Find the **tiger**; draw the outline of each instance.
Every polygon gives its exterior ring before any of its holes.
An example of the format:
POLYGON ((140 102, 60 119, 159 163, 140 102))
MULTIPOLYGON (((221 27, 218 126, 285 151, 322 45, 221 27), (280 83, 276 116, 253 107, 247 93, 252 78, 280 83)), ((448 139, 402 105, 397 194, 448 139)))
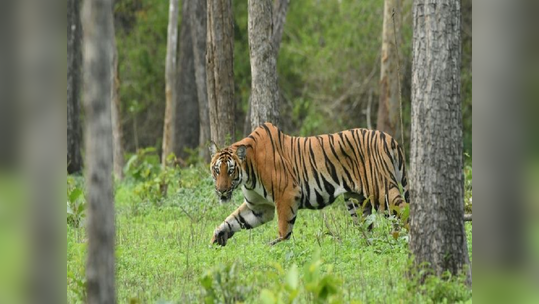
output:
POLYGON ((229 146, 219 150, 214 142, 210 143, 211 160, 210 169, 214 182, 216 195, 222 204, 230 201, 234 190, 241 186, 244 202, 220 224, 214 231, 211 243, 226 246, 227 240, 242 229, 252 229, 272 220, 277 212, 279 237, 269 243, 272 245, 290 239, 299 209, 321 209, 333 203, 338 196, 343 194, 346 206, 353 219, 357 220, 356 210, 361 208, 364 216, 370 215, 374 206, 376 210, 389 210, 390 206, 403 207, 409 201, 407 186, 405 162, 403 150, 396 140, 386 133, 380 131, 359 128, 342 131, 337 133, 306 137, 296 137, 285 134, 273 124, 267 122, 261 125, 245 138, 229 146), (399 183, 403 190, 401 195, 399 183))

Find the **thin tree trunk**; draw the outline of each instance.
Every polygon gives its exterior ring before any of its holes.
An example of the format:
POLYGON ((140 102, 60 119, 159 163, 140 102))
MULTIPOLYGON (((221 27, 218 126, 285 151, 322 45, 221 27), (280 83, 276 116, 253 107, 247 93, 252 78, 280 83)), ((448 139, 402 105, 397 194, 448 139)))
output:
POLYGON ((165 86, 166 103, 163 132, 162 153, 162 167, 166 166, 166 158, 173 151, 175 135, 174 124, 176 112, 176 64, 177 44, 178 4, 178 0, 170 0, 169 5, 169 18, 167 34, 167 48, 165 72, 165 76, 166 88, 165 86))
POLYGON ((200 127, 199 134, 199 155, 204 161, 209 162, 209 151, 206 147, 208 146, 210 139, 210 129, 209 114, 207 92, 206 62, 205 58, 206 50, 206 38, 207 16, 207 5, 206 1, 195 0, 190 6, 191 28, 191 35, 193 46, 193 52, 195 71, 195 76, 197 91, 199 114, 199 123, 200 127))
POLYGON ((219 147, 223 147, 226 142, 230 143, 234 141, 235 137, 235 113, 233 71, 233 50, 234 28, 232 8, 232 4, 231 0, 207 0, 207 39, 206 66, 210 120, 211 138, 219 147))
POLYGON ((113 169, 115 177, 121 181, 123 178, 123 169, 124 161, 122 141, 123 135, 121 123, 120 106, 120 101, 118 92, 120 83, 118 72, 118 53, 115 38, 113 34, 113 52, 112 77, 112 89, 111 94, 112 98, 111 109, 111 113, 113 141, 113 169))
POLYGON ((114 253, 115 235, 115 219, 112 172, 113 168, 112 141, 111 106, 111 90, 112 84, 111 67, 113 63, 113 31, 112 0, 94 0, 84 2, 83 15, 83 23, 85 32, 84 47, 84 103, 86 118, 86 179, 88 210, 87 226, 88 242, 88 250, 86 270, 87 303, 115 303, 115 257, 114 253))
POLYGON ((381 73, 380 80, 380 96, 378 109, 377 128, 379 130, 388 133, 396 138, 400 129, 399 120, 400 109, 399 100, 399 84, 398 61, 399 59, 395 42, 395 38, 399 44, 401 40, 400 28, 401 24, 401 0, 385 0, 384 9, 384 15, 382 39, 381 73), (395 26, 393 23, 393 10, 394 14, 395 26))
POLYGON ((290 0, 275 0, 274 4, 273 13, 274 11, 273 18, 273 37, 272 37, 274 48, 275 53, 275 57, 278 58, 278 54, 280 49, 284 27, 285 22, 290 0))
POLYGON ((449 0, 442 1, 426 0, 415 0, 413 7, 414 23, 412 85, 412 125, 410 191, 411 196, 410 213, 410 248, 416 267, 424 267, 424 262, 429 263, 428 269, 439 277, 446 269, 455 275, 469 266, 466 272, 468 281, 471 285, 471 267, 468 254, 464 221, 464 202, 462 128, 462 122, 460 92, 460 62, 461 58, 460 17, 460 2, 449 0))
POLYGON ((279 94, 277 83, 276 60, 273 39, 273 5, 271 0, 248 0, 248 26, 251 72, 252 81, 251 104, 251 130, 266 122, 271 122, 277 126, 279 94))
POLYGON ((191 35, 190 8, 193 3, 193 0, 184 0, 182 4, 182 13, 179 41, 179 56, 177 70, 177 101, 175 125, 176 132, 173 149, 174 153, 180 158, 184 159, 189 155, 185 149, 196 149, 199 145, 199 131, 200 127, 199 118, 199 112, 197 92, 197 86, 195 78, 194 53, 192 39, 191 35))
POLYGON ((68 35, 67 48, 67 60, 68 64, 67 71, 67 159, 67 170, 68 174, 80 172, 82 168, 81 143, 81 127, 79 118, 80 112, 80 98, 81 76, 82 52, 81 48, 82 34, 82 27, 80 19, 80 0, 69 0, 67 4, 68 16, 67 31, 68 35))

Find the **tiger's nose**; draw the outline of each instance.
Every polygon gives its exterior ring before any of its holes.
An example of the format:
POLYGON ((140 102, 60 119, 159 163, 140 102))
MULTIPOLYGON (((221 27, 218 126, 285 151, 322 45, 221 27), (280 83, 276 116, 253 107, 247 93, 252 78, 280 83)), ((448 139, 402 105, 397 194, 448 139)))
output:
POLYGON ((215 191, 217 191, 217 195, 218 194, 221 196, 226 195, 224 194, 228 191, 224 190, 226 189, 220 190, 219 189, 215 191))

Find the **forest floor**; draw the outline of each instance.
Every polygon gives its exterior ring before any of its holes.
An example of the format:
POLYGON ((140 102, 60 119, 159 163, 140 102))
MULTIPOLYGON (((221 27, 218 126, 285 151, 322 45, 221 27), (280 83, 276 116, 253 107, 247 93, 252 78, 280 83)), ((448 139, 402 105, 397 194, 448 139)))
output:
MULTIPOLYGON (((277 237, 277 220, 255 229, 238 232, 228 242, 226 248, 209 245, 214 229, 242 202, 241 191, 236 191, 230 204, 220 205, 215 196, 209 170, 204 166, 193 166, 176 170, 168 177, 171 181, 166 198, 153 195, 164 175, 157 175, 142 182, 127 178, 125 182, 118 184, 115 189, 116 213, 116 235, 117 295, 119 303, 183 303, 256 302, 275 303, 279 299, 286 302, 293 298, 300 303, 318 301, 340 303, 381 303, 472 302, 472 291, 463 285, 461 276, 443 280, 432 278, 422 285, 406 274, 410 263, 407 234, 404 230, 398 235, 392 233, 395 219, 388 219, 381 215, 373 215, 374 229, 369 233, 364 225, 354 225, 341 197, 331 206, 321 211, 300 210, 291 240, 272 246, 267 244, 277 237)), ((71 204, 71 216, 68 208, 67 241, 67 303, 84 302, 84 270, 87 241, 83 223, 85 215, 74 210, 80 199, 74 193, 71 204)), ((68 194, 77 192, 83 181, 80 177, 68 177, 68 194)), ((469 221, 466 226, 469 253, 472 258, 472 225, 469 221)))

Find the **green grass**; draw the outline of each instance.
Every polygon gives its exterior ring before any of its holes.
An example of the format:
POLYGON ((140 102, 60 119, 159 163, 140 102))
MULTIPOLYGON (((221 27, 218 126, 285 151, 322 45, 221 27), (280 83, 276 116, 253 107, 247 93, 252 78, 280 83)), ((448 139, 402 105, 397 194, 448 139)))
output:
MULTIPOLYGON (((119 303, 135 302, 148 303, 167 301, 182 303, 204 302, 205 291, 200 280, 207 274, 215 278, 228 275, 228 285, 224 285, 217 291, 234 293, 237 299, 247 302, 259 302, 261 290, 265 288, 275 291, 285 281, 284 274, 296 264, 300 269, 311 262, 318 253, 322 262, 321 273, 332 273, 332 279, 338 287, 339 298, 346 303, 353 301, 365 302, 406 303, 449 301, 471 301, 472 292, 456 279, 446 282, 437 279, 421 287, 407 279, 405 274, 409 264, 407 235, 403 234, 396 239, 391 235, 392 223, 382 216, 377 216, 373 232, 364 235, 358 226, 353 225, 341 197, 332 206, 320 211, 300 210, 292 239, 269 247, 269 242, 277 237, 276 220, 255 229, 236 233, 224 248, 209 245, 215 227, 242 202, 241 191, 236 191, 232 202, 226 205, 219 205, 214 195, 211 177, 206 167, 193 167, 179 171, 179 182, 169 187, 168 197, 160 200, 141 199, 139 182, 128 181, 116 187, 116 222, 117 294, 119 303), (234 271, 227 270, 233 264, 234 271)), ((84 302, 84 274, 86 239, 84 228, 76 228, 68 223, 67 232, 67 297, 69 303, 84 302)), ((308 292, 300 292, 297 300, 301 303, 314 300, 308 292)), ((468 222, 467 227, 469 248, 471 257, 472 227, 468 222)), ((302 285, 305 273, 300 271, 299 280, 302 285)))

